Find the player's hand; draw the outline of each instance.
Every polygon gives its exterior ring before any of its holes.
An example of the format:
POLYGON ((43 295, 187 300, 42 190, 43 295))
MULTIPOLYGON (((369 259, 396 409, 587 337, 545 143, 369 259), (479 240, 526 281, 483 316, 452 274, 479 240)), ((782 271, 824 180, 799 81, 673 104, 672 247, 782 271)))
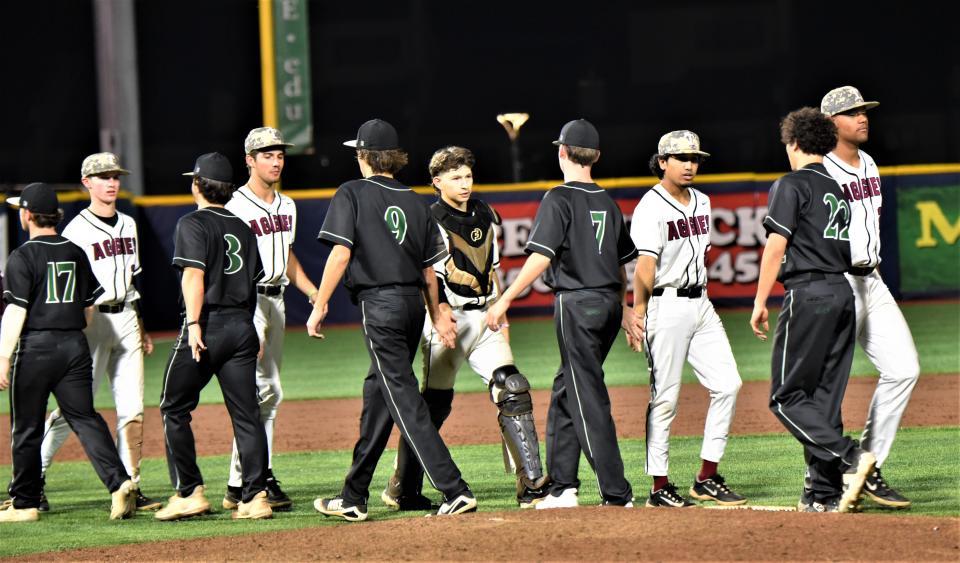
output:
POLYGON ((264 341, 258 339, 259 347, 257 356, 257 360, 258 362, 262 360, 263 359, 264 351, 264 341))
POLYGON ((201 352, 206 350, 207 348, 202 339, 202 332, 199 324, 193 324, 188 327, 188 340, 192 356, 196 362, 200 362, 201 356, 201 352))
POLYGON ((638 353, 643 351, 643 341, 641 338, 640 340, 633 338, 628 331, 626 334, 627 343, 631 350, 638 353))
POLYGON ((145 355, 151 355, 155 349, 154 344, 150 335, 145 331, 141 330, 141 339, 143 351, 145 355))
POLYGON ((442 344, 447 348, 452 349, 456 348, 456 335, 457 337, 456 321, 451 313, 446 313, 441 312, 435 322, 434 327, 437 332, 442 344))
POLYGON ((9 385, 9 381, 8 376, 10 368, 10 359, 6 357, 0 357, 0 391, 8 389, 9 385))
POLYGON ((643 332, 641 327, 636 322, 633 308, 629 307, 624 307, 621 323, 622 328, 632 340, 638 341, 642 341, 643 337, 643 332))
POLYGON ((328 303, 323 303, 318 306, 315 305, 311 312, 306 325, 309 336, 320 339, 324 339, 326 337, 321 333, 319 332, 322 322, 325 318, 328 312, 328 303))
POLYGON ((768 319, 768 308, 764 305, 755 304, 751 317, 750 324, 754 334, 762 341, 767 341, 767 336, 766 332, 769 330, 768 319))
POLYGON ((487 326, 490 330, 497 331, 506 323, 506 312, 510 304, 501 299, 496 301, 493 305, 488 308, 486 318, 486 322, 487 326))

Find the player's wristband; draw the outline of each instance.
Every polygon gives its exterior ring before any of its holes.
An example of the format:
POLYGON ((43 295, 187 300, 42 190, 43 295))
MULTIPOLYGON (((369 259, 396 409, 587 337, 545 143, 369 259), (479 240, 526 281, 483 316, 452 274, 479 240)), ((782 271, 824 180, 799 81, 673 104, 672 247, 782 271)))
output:
POLYGON ((192 325, 196 325, 200 323, 199 322, 198 320, 194 320, 194 321, 187 322, 186 325, 188 327, 192 325))

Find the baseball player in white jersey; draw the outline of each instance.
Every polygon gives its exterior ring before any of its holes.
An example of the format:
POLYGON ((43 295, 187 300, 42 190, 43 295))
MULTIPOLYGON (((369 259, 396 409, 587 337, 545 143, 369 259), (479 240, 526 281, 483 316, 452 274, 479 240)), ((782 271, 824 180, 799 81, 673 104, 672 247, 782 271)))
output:
MULTIPOLYGON (((116 439, 118 452, 137 489, 137 510, 157 510, 162 504, 144 496, 139 489, 143 434, 144 354, 153 353, 153 342, 144 329, 138 306, 140 295, 134 284, 134 277, 141 273, 137 227, 132 217, 116 210, 116 202, 120 188, 120 176, 130 173, 121 167, 117 155, 106 152, 91 155, 84 159, 81 169, 83 186, 89 191, 91 204, 65 226, 63 236, 82 248, 88 257, 94 274, 105 291, 96 301, 90 322, 84 331, 93 361, 93 392, 94 396, 105 377, 109 378, 117 415, 116 439)), ((72 431, 58 408, 48 416, 41 448, 42 471, 44 479, 56 453, 72 431)), ((40 511, 50 510, 46 497, 42 494, 40 511)))
MULTIPOLYGON (((483 201, 472 198, 474 155, 468 149, 452 146, 435 151, 428 168, 439 199, 431 207, 431 214, 437 222, 450 258, 434 265, 440 288, 440 308, 451 313, 457 325, 456 346, 451 349, 444 345, 429 319, 424 324, 421 348, 423 358, 422 393, 434 425, 439 428, 451 412, 456 375, 465 361, 490 389, 492 401, 497 405, 506 461, 516 470, 518 504, 523 508, 533 507, 547 494, 546 483, 548 479, 542 468, 528 382, 515 366, 506 330, 492 331, 486 326, 485 310, 500 295, 499 264, 499 248, 494 226, 500 223, 500 216, 483 201)), ((405 442, 401 442, 398 452, 395 472, 380 498, 394 510, 429 510, 433 503, 422 494, 423 470, 405 442)))
MULTIPOLYGON (((315 298, 316 288, 304 271, 291 248, 295 240, 297 213, 294 201, 276 190, 284 165, 285 149, 292 144, 284 142, 280 131, 269 126, 251 130, 244 142, 246 164, 250 174, 248 182, 237 190, 225 207, 237 216, 247 222, 256 236, 259 251, 265 274, 257 287, 258 296, 254 322, 262 348, 262 353, 257 365, 257 382, 262 421, 266 432, 270 463, 267 478, 268 503, 274 511, 289 511, 293 502, 282 490, 272 471, 274 424, 283 395, 280 379, 285 322, 284 289, 291 283, 307 296, 311 304, 315 298)), ((230 510, 237 509, 242 493, 241 468, 237 447, 234 443, 228 487, 223 500, 223 508, 230 510)))
MULTIPOLYGON (((707 276, 705 254, 710 245, 711 210, 709 197, 692 187, 699 165, 709 154, 700 150, 698 135, 681 129, 662 135, 658 145, 658 153, 650 159, 650 168, 662 180, 641 199, 634 211, 630 233, 639 253, 634 279, 635 321, 644 332, 650 377, 651 397, 647 412, 646 473, 653 477, 653 487, 646 506, 683 507, 694 505, 679 493, 668 478, 669 444, 670 427, 676 415, 684 360, 689 361, 701 384, 709 390, 711 401, 708 409, 701 452, 702 466, 689 492, 693 498, 725 505, 741 505, 747 500, 729 488, 717 470, 726 446, 741 380, 725 330, 706 293, 707 276)), ((639 351, 642 344, 627 338, 633 348, 639 351)))
POLYGON ((910 507, 910 501, 886 483, 881 474, 881 467, 889 454, 900 422, 920 373, 918 356, 910 330, 900 309, 879 274, 880 244, 879 221, 882 203, 881 184, 877 167, 873 159, 858 147, 868 139, 869 129, 866 111, 880 104, 874 101, 866 102, 856 87, 844 86, 830 91, 821 101, 821 111, 832 118, 838 129, 838 142, 833 151, 824 157, 823 164, 842 189, 850 204, 851 220, 849 231, 852 267, 847 276, 854 291, 856 314, 856 334, 862 348, 879 372, 879 381, 870 405, 862 437, 862 448, 873 453, 877 460, 875 471, 868 477, 864 490, 868 497, 882 506, 901 508, 910 507))

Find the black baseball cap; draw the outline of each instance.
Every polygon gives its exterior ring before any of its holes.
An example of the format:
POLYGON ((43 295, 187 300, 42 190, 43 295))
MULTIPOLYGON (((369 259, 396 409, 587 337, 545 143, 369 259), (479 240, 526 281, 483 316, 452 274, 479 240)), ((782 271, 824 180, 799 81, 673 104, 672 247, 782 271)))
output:
POLYGON ((194 170, 190 172, 183 173, 184 176, 202 177, 211 180, 223 182, 232 183, 233 177, 233 169, 228 158, 217 152, 213 152, 204 154, 197 158, 195 165, 194 170))
POLYGON ((376 150, 393 150, 400 149, 399 139, 396 129, 389 123, 380 119, 372 119, 361 125, 357 133, 356 139, 350 140, 343 143, 346 146, 359 149, 376 150))
POLYGON ((11 197, 6 200, 12 206, 25 208, 33 213, 48 215, 56 214, 58 210, 58 201, 56 193, 53 187, 44 183, 31 183, 24 188, 19 197, 11 197))
POLYGON ((555 145, 565 145, 599 150, 599 134, 595 126, 585 119, 579 119, 568 122, 564 125, 561 131, 559 138, 552 143, 555 145))

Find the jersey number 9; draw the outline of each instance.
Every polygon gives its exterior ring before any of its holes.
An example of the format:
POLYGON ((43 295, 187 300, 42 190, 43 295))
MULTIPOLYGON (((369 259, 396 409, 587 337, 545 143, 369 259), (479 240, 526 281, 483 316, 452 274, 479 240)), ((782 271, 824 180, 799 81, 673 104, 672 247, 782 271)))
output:
POLYGON ((388 228, 399 244, 403 245, 407 229, 407 220, 404 212, 400 207, 394 206, 390 206, 385 210, 384 219, 388 228))

